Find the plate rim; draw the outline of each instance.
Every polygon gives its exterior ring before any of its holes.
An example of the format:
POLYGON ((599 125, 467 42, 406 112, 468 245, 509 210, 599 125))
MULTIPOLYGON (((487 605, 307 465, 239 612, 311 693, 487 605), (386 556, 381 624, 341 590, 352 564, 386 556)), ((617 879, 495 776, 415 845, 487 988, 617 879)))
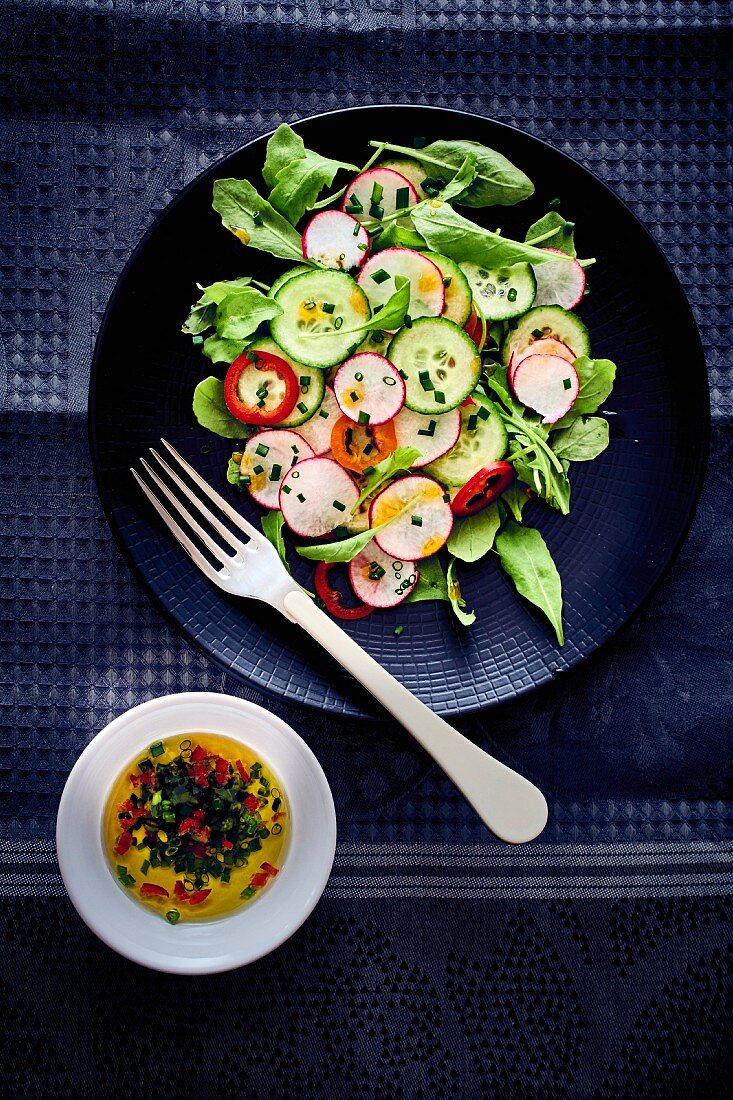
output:
MULTIPOLYGON (((114 519, 110 492, 102 481, 96 430, 96 381, 100 367, 101 349, 111 316, 124 283, 138 256, 168 214, 209 174, 214 174, 227 161, 274 134, 277 127, 256 135, 214 161, 175 194, 155 216, 135 245, 115 280, 96 334, 90 366, 87 412, 87 437, 95 486, 107 524, 126 564, 147 598, 176 633, 239 683, 261 692, 267 697, 319 713, 371 721, 384 717, 377 712, 370 714, 354 703, 355 710, 344 711, 322 702, 289 698, 286 694, 255 680, 228 664, 222 656, 209 650, 202 640, 190 634, 176 618, 161 596, 154 591, 130 552, 114 519)), ((696 355, 701 366, 699 387, 704 422, 700 445, 699 467, 684 523, 663 564, 634 609, 623 618, 605 638, 562 674, 570 675, 590 657, 602 652, 621 630, 635 620, 668 575, 688 537, 697 512, 708 469, 712 428, 710 390, 705 353, 695 315, 677 273, 656 238, 627 202, 594 170, 548 141, 518 126, 477 112, 430 104, 390 102, 357 105, 301 116, 288 122, 296 131, 300 125, 331 117, 375 110, 409 110, 478 119, 511 133, 518 133, 550 151, 589 176, 614 200, 619 203, 646 237, 670 275, 689 319, 696 355)), ((557 672, 549 669, 546 677, 517 689, 510 698, 491 700, 446 711, 443 717, 458 718, 508 706, 530 693, 545 687, 557 678, 557 672)))

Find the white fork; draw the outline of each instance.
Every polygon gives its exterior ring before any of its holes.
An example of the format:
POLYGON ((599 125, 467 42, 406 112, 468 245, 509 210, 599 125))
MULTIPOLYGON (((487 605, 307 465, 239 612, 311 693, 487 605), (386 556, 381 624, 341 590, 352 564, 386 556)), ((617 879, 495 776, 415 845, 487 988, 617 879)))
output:
POLYGON ((208 579, 230 594, 258 599, 276 608, 289 620, 298 624, 346 669, 406 728, 449 776, 490 830, 506 842, 521 843, 534 839, 545 827, 549 810, 544 796, 532 783, 485 752, 445 722, 399 682, 314 604, 288 573, 271 543, 220 496, 166 440, 162 440, 169 456, 199 490, 204 499, 151 447, 151 455, 180 493, 180 499, 145 459, 140 460, 149 482, 132 469, 134 477, 177 541, 208 579), (211 507, 227 518, 248 540, 236 538, 211 507), (215 540, 188 508, 192 506, 228 548, 215 540), (215 568, 190 537, 192 531, 219 565, 215 568))

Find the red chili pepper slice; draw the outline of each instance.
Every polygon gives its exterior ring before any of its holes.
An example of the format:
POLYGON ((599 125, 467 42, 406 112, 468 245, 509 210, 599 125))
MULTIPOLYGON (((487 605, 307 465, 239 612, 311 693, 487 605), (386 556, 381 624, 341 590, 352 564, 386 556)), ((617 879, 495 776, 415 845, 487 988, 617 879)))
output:
POLYGON ((240 759, 238 760, 236 762, 236 767, 239 774, 244 785, 247 785, 249 782, 249 775, 240 759))
MULTIPOLYGON (((472 305, 471 313, 463 328, 481 351, 484 345, 481 343, 482 325, 481 320, 475 306, 472 305)), ((488 337, 490 327, 487 322, 484 343, 488 337)))
POLYGON ((365 470, 386 458, 395 451, 397 444, 396 432, 392 420, 380 425, 368 426, 359 425, 346 416, 341 416, 334 424, 331 435, 331 453, 338 463, 348 470, 361 474, 365 470))
POLYGON ((232 850, 234 846, 232 842, 228 838, 224 837, 221 842, 222 846, 225 850, 232 850))
POLYGON ((191 753, 190 758, 193 763, 199 763, 203 761, 206 757, 206 753, 202 746, 196 745, 191 753))
POLYGON ((153 896, 159 896, 168 898, 170 896, 168 890, 163 887, 162 886, 150 883, 143 883, 140 888, 140 893, 142 897, 153 896))
POLYGON ((262 871, 266 872, 268 875, 273 877, 278 874, 278 869, 273 866, 269 862, 265 861, 266 862, 262 862, 260 866, 262 871))
POLYGON ((295 406, 299 393, 299 382, 292 368, 285 360, 274 354, 259 351, 251 358, 245 352, 234 360, 228 370, 224 382, 224 397, 226 405, 234 417, 243 422, 255 425, 270 425, 278 423, 287 417, 295 406))
POLYGON ((254 795, 249 795, 245 798, 244 803, 245 807, 251 812, 258 810, 260 805, 258 797, 254 795))
POLYGON ((269 875, 264 872, 258 872, 253 875, 250 881, 250 885, 256 888, 259 888, 265 885, 269 880, 269 875))
POLYGON ((344 620, 355 620, 360 619, 372 613, 375 609, 363 603, 359 603, 353 606, 344 607, 341 602, 342 598, 341 593, 332 587, 329 580, 330 572, 336 563, 319 562, 316 568, 314 576, 314 582, 317 594, 326 606, 327 611, 335 617, 344 620))
POLYGON ((133 838, 130 832, 123 832, 114 848, 114 852, 119 855, 124 855, 133 844, 133 838))
POLYGON ((193 891, 192 893, 188 895, 188 900, 191 905, 197 905, 205 901, 211 892, 210 888, 206 889, 201 889, 193 891))
POLYGON ((177 880, 174 885, 174 896, 180 901, 188 901, 190 895, 188 893, 183 882, 179 880, 177 880))
POLYGON ((454 515, 464 517, 473 515, 498 499, 501 495, 515 480, 516 473, 512 465, 505 461, 498 461, 487 466, 477 472, 459 491, 453 501, 451 507, 454 515))

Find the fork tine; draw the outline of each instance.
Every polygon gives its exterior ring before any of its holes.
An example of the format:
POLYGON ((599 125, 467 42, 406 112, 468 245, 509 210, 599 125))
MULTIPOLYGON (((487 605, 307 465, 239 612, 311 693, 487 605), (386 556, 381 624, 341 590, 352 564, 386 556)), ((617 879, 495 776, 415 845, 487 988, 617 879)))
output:
POLYGON ((180 489, 184 495, 208 521, 211 525, 236 553, 244 553, 247 549, 247 545, 238 540, 229 530, 211 511, 200 498, 171 468, 155 449, 151 447, 150 451, 152 455, 180 489))
POLYGON ((222 579, 218 571, 213 568, 176 521, 167 511, 146 483, 140 476, 135 469, 131 468, 131 472, 148 499, 170 531, 198 568, 213 582, 220 585, 222 579))
POLYGON ((231 556, 217 543, 211 537, 203 528, 198 521, 188 510, 182 502, 176 497, 144 458, 140 458, 140 462, 146 472, 176 511, 196 534, 219 564, 226 565, 232 561, 231 556))
POLYGON ((213 489, 167 440, 161 439, 162 443, 194 482, 211 501, 217 505, 228 518, 254 541, 260 545, 269 544, 264 535, 245 519, 222 497, 213 489))

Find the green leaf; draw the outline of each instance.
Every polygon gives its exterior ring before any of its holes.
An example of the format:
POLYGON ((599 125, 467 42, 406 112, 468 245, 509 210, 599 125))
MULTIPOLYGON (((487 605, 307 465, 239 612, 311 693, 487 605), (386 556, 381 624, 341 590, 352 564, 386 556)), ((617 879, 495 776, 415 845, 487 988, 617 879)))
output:
POLYGON ((367 475, 363 488, 356 505, 352 512, 356 512, 363 502, 370 496, 386 481, 394 477, 397 473, 410 469, 414 462, 421 456, 421 452, 416 448, 412 447, 399 447, 385 459, 375 465, 371 474, 367 475))
POLYGON ((466 607, 466 602, 462 595, 460 585, 456 573, 456 559, 451 557, 449 563, 447 573, 447 582, 448 594, 452 609, 455 615, 463 625, 468 626, 474 623, 476 619, 475 611, 467 612, 463 609, 466 607))
POLYGON ((605 419, 598 417, 587 417, 579 416, 570 426, 557 432, 553 437, 552 442, 553 449, 558 457, 569 461, 584 462, 593 460, 607 448, 609 443, 609 425, 605 419))
POLYGON ((273 188, 276 184, 278 174, 289 164, 293 161, 304 157, 306 152, 303 140, 287 123, 282 123, 268 141, 266 151, 266 158, 262 170, 262 176, 268 187, 273 188))
POLYGON ((245 340, 256 331, 260 324, 282 314, 282 309, 279 304, 256 289, 246 287, 234 290, 223 297, 217 308, 216 321, 216 331, 218 336, 227 339, 245 340))
POLYGON ((417 584, 405 601, 407 603, 434 601, 449 601, 447 582, 440 562, 436 554, 420 561, 418 566, 419 574, 419 579, 417 584))
POLYGON ((248 180, 223 179, 214 181, 213 196, 213 208, 220 214, 223 224, 245 244, 283 259, 300 264, 304 264, 301 236, 285 218, 265 199, 260 195, 248 180))
MULTIPOLYGON (((473 154, 476 158, 476 175, 465 193, 455 200, 462 205, 474 208, 497 205, 507 206, 516 204, 534 193, 534 186, 525 174, 500 153, 476 142, 465 140, 440 140, 418 149, 386 144, 386 149, 419 161, 428 176, 452 179, 465 161, 467 154, 473 154)), ((372 141, 371 145, 381 144, 372 141)))
POLYGON ((214 325, 216 314, 216 305, 205 292, 191 308, 189 315, 182 325, 181 331, 185 334, 193 336, 202 334, 214 325))
POLYGON ((327 159, 307 149, 304 157, 292 161, 278 173, 276 185, 270 193, 269 202, 294 226, 315 202, 323 188, 330 185, 339 169, 358 171, 357 167, 343 162, 327 159))
POLYGON ((477 174, 477 155, 473 152, 469 152, 465 157, 460 167, 453 177, 439 193, 436 197, 438 201, 451 202, 458 202, 467 193, 477 174))
POLYGON ((227 467, 226 476, 227 482, 238 488, 240 483, 241 469, 241 461, 237 462, 234 457, 230 457, 227 467))
POLYGON ((557 256, 525 243, 513 241, 498 234, 482 228, 460 214, 447 203, 440 204, 436 202, 422 203, 414 207, 411 212, 416 229, 427 242, 431 249, 458 262, 472 261, 490 269, 512 266, 517 263, 527 262, 537 265, 558 259, 557 256))
POLYGON ((498 505, 495 503, 473 515, 456 521, 447 544, 447 550, 457 558, 465 562, 475 562, 485 556, 493 547, 495 538, 501 524, 501 517, 498 505))
POLYGON ((501 499, 509 510, 517 522, 521 522, 523 510, 529 499, 523 487, 515 482, 510 488, 503 493, 501 499))
POLYGON ((406 248, 417 251, 429 249, 427 243, 421 235, 414 230, 399 225, 397 221, 392 221, 385 226, 383 233, 374 239, 372 243, 372 251, 379 251, 385 248, 397 247, 406 248))
POLYGON ((397 290, 388 300, 382 309, 360 324, 350 328, 332 329, 316 332, 303 332, 299 334, 300 339, 318 339, 327 336, 333 336, 336 331, 340 336, 357 333, 367 333, 371 331, 380 331, 384 329, 395 330, 403 326, 404 320, 409 308, 411 284, 408 278, 401 275, 395 275, 394 280, 397 290))
POLYGON ((567 476, 568 462, 561 462, 563 469, 559 472, 541 453, 532 458, 522 461, 512 460, 519 480, 531 487, 541 499, 564 515, 569 514, 570 506, 571 485, 567 476))
POLYGON ((509 521, 496 540, 496 547, 503 568, 513 582, 519 594, 541 610, 547 617, 554 629, 560 646, 564 644, 562 620, 562 588, 559 574, 545 542, 538 530, 509 521))
POLYGON ((243 351, 244 343, 242 340, 237 340, 221 338, 217 335, 211 335, 204 342, 202 349, 204 353, 213 363, 217 363, 221 362, 229 364, 243 351))
POLYGON ((252 433, 252 429, 232 416, 225 403, 223 382, 214 377, 208 377, 200 382, 195 388, 193 400, 193 412, 199 424, 218 435, 228 438, 245 439, 252 433))
POLYGON ((555 211, 551 211, 530 226, 525 237, 525 242, 530 243, 536 238, 542 238, 541 248, 556 248, 574 258, 576 257, 574 241, 573 223, 568 222, 564 217, 555 211))
POLYGON ((610 395, 615 381, 616 367, 612 361, 604 359, 591 359, 585 355, 574 361, 574 367, 578 375, 580 383, 579 394, 570 411, 573 418, 581 414, 594 413, 610 395))
POLYGON ((286 554, 286 548, 283 536, 284 517, 281 511, 277 510, 270 510, 261 517, 261 524, 262 530, 266 537, 276 549, 280 558, 289 573, 290 569, 286 554))

